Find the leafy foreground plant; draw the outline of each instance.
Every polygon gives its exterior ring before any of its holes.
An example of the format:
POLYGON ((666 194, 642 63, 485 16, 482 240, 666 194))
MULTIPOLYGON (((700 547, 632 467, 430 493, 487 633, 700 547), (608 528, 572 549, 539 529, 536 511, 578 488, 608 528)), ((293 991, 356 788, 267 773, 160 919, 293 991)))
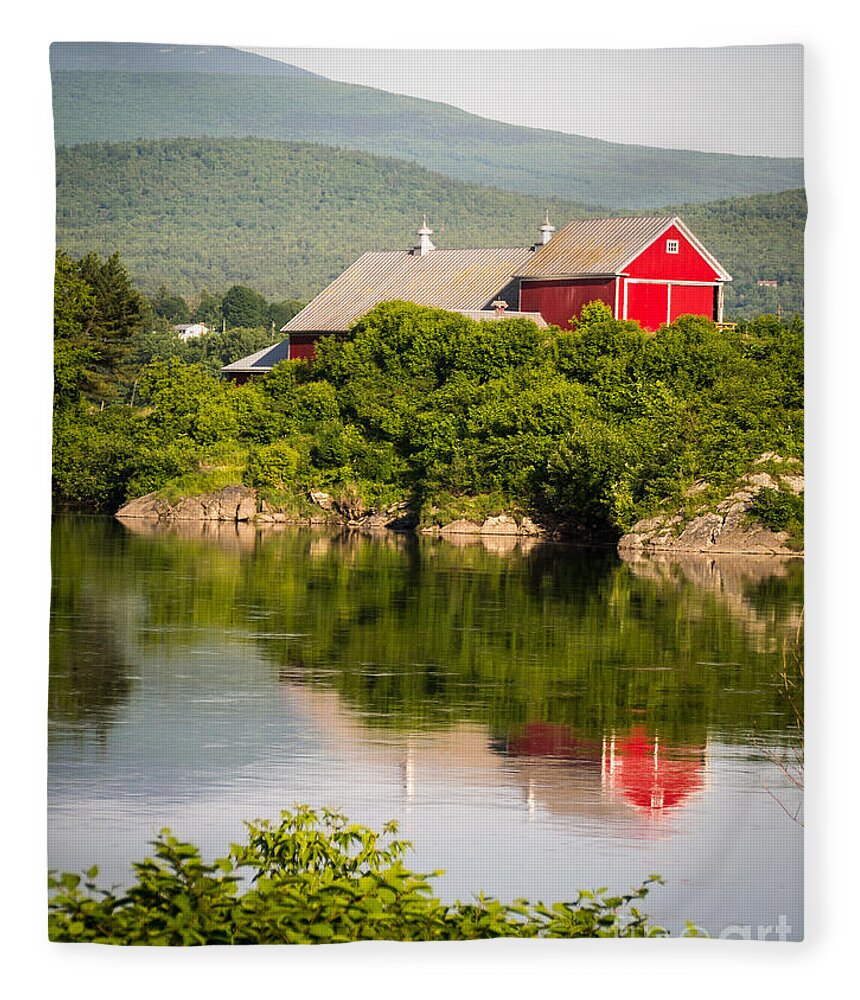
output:
POLYGON ((229 856, 206 864, 196 846, 176 839, 165 828, 154 843, 155 856, 134 865, 138 882, 122 894, 95 886, 98 868, 90 868, 81 887, 81 876, 68 873, 50 877, 49 938, 53 941, 143 945, 288 944, 386 940, 406 941, 465 940, 494 937, 550 938, 667 936, 666 930, 652 924, 633 904, 647 895, 649 885, 661 879, 652 875, 637 889, 622 897, 581 891, 574 902, 504 904, 480 894, 474 903, 446 905, 433 895, 428 878, 404 868, 402 859, 410 843, 396 839, 397 823, 388 822, 381 833, 350 823, 345 815, 325 809, 320 814, 304 805, 282 813, 279 825, 266 820, 248 824, 248 845, 231 845, 229 856), (252 869, 251 887, 240 893, 238 870, 252 869))

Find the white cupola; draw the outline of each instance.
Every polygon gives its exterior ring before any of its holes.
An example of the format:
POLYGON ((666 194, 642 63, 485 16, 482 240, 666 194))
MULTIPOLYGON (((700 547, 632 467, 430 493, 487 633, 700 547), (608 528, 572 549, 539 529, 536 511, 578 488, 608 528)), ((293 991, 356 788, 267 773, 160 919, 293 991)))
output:
POLYGON ((537 243, 538 247, 547 244, 551 239, 556 230, 556 228, 549 223, 548 210, 546 211, 544 223, 539 228, 539 238, 537 243))
POLYGON ((419 241, 415 246, 413 250, 414 255, 423 256, 436 249, 430 238, 433 234, 433 230, 427 225, 426 212, 423 217, 423 221, 422 225, 417 231, 419 241))

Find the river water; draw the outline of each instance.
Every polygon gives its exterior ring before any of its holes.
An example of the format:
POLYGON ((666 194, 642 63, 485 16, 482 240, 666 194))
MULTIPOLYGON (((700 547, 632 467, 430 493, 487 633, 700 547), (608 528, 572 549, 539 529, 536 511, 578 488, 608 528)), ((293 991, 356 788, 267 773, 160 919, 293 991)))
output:
POLYGON ((210 859, 244 836, 243 820, 274 818, 296 802, 340 808, 354 821, 377 827, 392 817, 415 847, 407 862, 415 871, 445 870, 435 888, 448 901, 482 892, 504 899, 573 899, 581 887, 625 891, 657 872, 667 884, 653 888, 642 908, 676 935, 691 921, 715 936, 802 938, 802 825, 797 697, 787 698, 781 676, 802 677, 803 564, 798 560, 687 557, 621 562, 613 553, 504 538, 451 541, 392 534, 369 536, 294 528, 196 524, 168 529, 64 515, 54 521, 49 710, 49 866, 76 872, 97 862, 102 884, 124 883, 162 826, 199 845, 210 859))

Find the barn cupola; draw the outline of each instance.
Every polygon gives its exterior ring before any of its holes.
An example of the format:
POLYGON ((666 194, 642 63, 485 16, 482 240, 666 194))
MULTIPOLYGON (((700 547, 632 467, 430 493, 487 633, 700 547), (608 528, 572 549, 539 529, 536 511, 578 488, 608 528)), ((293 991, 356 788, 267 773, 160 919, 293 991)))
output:
POLYGON ((430 238, 433 234, 433 230, 427 225, 426 213, 423 217, 423 224, 417 231, 419 241, 413 249, 413 254, 419 256, 423 256, 436 249, 430 238))
POLYGON ((535 248, 548 244, 556 230, 556 228, 549 223, 548 210, 546 211, 544 223, 539 228, 539 237, 535 248))

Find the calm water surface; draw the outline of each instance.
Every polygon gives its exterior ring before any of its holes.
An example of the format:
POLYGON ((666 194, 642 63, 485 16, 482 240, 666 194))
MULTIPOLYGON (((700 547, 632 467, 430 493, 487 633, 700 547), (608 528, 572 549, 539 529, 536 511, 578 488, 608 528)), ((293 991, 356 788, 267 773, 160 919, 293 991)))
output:
POLYGON ((667 880, 648 896, 646 911, 677 933, 689 919, 716 935, 731 926, 790 925, 790 938, 802 937, 802 826, 792 818, 800 804, 793 776, 798 742, 795 716, 782 691, 779 673, 796 668, 802 612, 801 561, 696 558, 622 563, 613 554, 502 539, 449 542, 388 534, 381 537, 230 525, 159 530, 97 518, 61 517, 54 524, 49 743, 49 865, 67 871, 100 864, 103 883, 123 882, 162 826, 198 844, 210 858, 244 835, 243 819, 272 817, 296 802, 339 807, 356 821, 375 826, 395 817, 416 848, 409 861, 416 870, 446 869, 436 888, 450 901, 483 891, 501 898, 571 899, 579 888, 628 889, 654 871, 667 880))

